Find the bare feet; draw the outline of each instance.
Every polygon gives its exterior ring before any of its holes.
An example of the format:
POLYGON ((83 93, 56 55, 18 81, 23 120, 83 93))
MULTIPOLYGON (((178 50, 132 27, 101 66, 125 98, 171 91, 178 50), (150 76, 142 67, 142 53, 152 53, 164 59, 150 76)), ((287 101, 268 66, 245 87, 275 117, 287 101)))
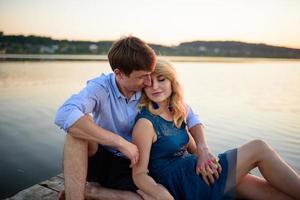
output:
MULTIPOLYGON (((115 200, 113 199, 120 200, 142 200, 141 196, 140 196, 136 193, 129 191, 125 191, 112 189, 103 187, 99 184, 94 182, 87 182, 85 188, 85 199, 88 200, 115 200)), ((65 191, 63 190, 58 193, 58 200, 64 200, 66 199, 65 195, 65 191)))
POLYGON ((104 200, 115 200, 113 199, 120 200, 142 200, 142 198, 136 193, 129 191, 125 191, 112 189, 103 187, 99 184, 94 182, 89 182, 86 184, 85 193, 85 198, 88 200, 95 200, 99 199, 104 200))
POLYGON ((93 182, 88 182, 86 183, 85 192, 85 199, 89 200, 89 199, 93 200, 91 199, 97 199, 98 194, 102 192, 101 191, 102 186, 100 184, 93 182))

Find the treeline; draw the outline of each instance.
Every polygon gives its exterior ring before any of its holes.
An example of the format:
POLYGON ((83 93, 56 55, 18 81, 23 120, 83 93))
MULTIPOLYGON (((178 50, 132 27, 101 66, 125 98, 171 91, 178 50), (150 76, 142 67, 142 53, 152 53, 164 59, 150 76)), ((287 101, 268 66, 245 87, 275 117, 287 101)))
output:
MULTIPOLYGON (((266 45, 267 44, 256 44, 232 41, 195 41, 189 42, 182 43, 177 46, 166 46, 154 44, 150 44, 154 49, 158 55, 169 56, 205 56, 228 57, 252 57, 259 58, 263 57, 268 58, 300 58, 300 49, 294 49, 290 48, 266 45)), ((14 35, 5 35, 0 31, 0 53, 5 54, 71 54, 106 55, 113 41, 97 41, 99 42, 85 41, 55 40, 49 37, 14 35)))
POLYGON ((0 37, 0 52, 7 54, 99 54, 106 54, 112 43, 112 41, 101 41, 97 42, 83 41, 56 40, 49 37, 28 36, 18 35, 5 35, 1 34, 0 37))

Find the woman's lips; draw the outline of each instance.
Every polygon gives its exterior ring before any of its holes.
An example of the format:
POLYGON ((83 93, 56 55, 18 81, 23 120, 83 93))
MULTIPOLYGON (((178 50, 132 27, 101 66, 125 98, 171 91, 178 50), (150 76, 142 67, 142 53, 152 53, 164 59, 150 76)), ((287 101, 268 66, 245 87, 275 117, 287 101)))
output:
POLYGON ((160 92, 155 92, 151 94, 153 95, 151 96, 157 97, 162 93, 160 92))

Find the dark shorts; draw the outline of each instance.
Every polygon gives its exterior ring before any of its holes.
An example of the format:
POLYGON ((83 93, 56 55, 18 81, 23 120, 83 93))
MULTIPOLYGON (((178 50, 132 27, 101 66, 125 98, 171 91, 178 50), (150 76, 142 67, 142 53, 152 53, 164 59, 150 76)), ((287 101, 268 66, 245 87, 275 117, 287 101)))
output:
POLYGON ((124 190, 136 191, 137 189, 133 181, 132 176, 132 170, 129 166, 130 164, 130 160, 124 158, 119 156, 117 156, 112 153, 104 148, 103 146, 99 145, 98 150, 94 156, 89 157, 88 164, 88 170, 87 181, 100 183, 102 186, 115 189, 124 190))

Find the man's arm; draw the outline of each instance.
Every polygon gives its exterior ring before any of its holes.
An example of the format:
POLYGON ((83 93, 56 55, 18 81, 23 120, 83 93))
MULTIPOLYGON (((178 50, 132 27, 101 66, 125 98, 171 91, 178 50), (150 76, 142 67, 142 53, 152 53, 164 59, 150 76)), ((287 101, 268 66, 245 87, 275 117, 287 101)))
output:
POLYGON ((220 164, 218 163, 218 159, 213 155, 208 147, 204 130, 204 125, 203 127, 202 123, 197 114, 195 114, 191 108, 187 105, 188 114, 187 117, 187 123, 189 131, 194 139, 196 144, 196 154, 198 158, 197 165, 195 170, 198 175, 200 175, 201 174, 205 182, 209 185, 211 184, 209 183, 214 183, 215 179, 218 179, 222 169, 220 164))
POLYGON ((192 108, 188 105, 186 105, 187 107, 187 122, 188 130, 195 142, 195 144, 191 144, 194 146, 196 143, 196 149, 197 153, 200 153, 206 151, 204 150, 208 150, 208 146, 205 135, 204 131, 204 127, 198 115, 193 112, 192 108))
POLYGON ((124 154, 125 156, 131 160, 131 165, 134 165, 138 160, 139 156, 137 147, 120 136, 97 125, 91 120, 89 115, 85 115, 78 120, 68 129, 68 133, 74 137, 86 140, 91 142, 95 142, 99 144, 106 145, 113 147, 114 147, 124 154))
POLYGON ((91 81, 87 85, 86 87, 77 94, 72 96, 60 107, 56 115, 55 122, 59 127, 65 130, 69 134, 73 137, 96 143, 110 146, 116 148, 131 160, 131 164, 136 164, 138 157, 138 151, 136 146, 131 143, 127 141, 117 134, 102 128, 97 125, 91 119, 90 121, 89 113, 91 113, 95 110, 100 110, 102 98, 103 99, 107 98, 107 93, 105 89, 98 84, 91 81))
POLYGON ((195 141, 197 150, 197 152, 201 152, 209 149, 208 146, 206 139, 206 137, 203 129, 204 129, 203 125, 202 124, 198 124, 194 126, 189 129, 190 132, 195 141))
POLYGON ((220 164, 217 163, 217 158, 211 153, 207 143, 204 131, 204 128, 202 124, 198 124, 189 129, 189 130, 196 143, 197 152, 198 160, 196 169, 196 173, 199 175, 201 174, 204 180, 208 185, 212 184, 216 181, 215 180, 219 178, 219 173, 221 172, 221 168, 220 164))

